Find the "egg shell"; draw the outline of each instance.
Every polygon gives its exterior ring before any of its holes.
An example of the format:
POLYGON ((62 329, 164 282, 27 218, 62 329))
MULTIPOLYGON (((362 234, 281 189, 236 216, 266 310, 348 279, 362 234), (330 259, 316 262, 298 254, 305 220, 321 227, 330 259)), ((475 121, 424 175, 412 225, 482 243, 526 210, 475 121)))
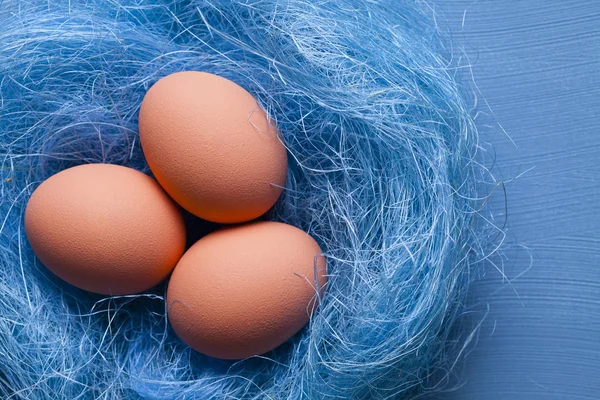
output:
POLYGON ((326 283, 326 263, 319 246, 313 238, 298 228, 278 222, 256 222, 215 231, 201 239, 186 252, 177 265, 170 279, 167 296, 168 318, 177 335, 187 344, 203 354, 222 359, 240 359, 265 353, 284 343, 306 324, 317 303, 317 286, 321 294, 326 283))
POLYGON ((150 288, 162 281, 172 270, 184 251, 186 234, 181 210, 166 194, 155 180, 140 172, 126 167, 104 164, 88 164, 66 169, 44 181, 33 193, 26 207, 25 218, 26 234, 33 250, 42 263, 56 275, 76 287, 99 294, 120 295, 137 293, 150 288))
POLYGON ((174 200, 191 213, 206 220, 221 223, 238 223, 255 219, 269 210, 277 200, 286 181, 287 169, 287 154, 277 130, 250 93, 230 80, 212 74, 194 71, 186 71, 172 74, 160 80, 149 89, 142 103, 139 116, 139 127, 140 139, 144 154, 155 177, 174 200))

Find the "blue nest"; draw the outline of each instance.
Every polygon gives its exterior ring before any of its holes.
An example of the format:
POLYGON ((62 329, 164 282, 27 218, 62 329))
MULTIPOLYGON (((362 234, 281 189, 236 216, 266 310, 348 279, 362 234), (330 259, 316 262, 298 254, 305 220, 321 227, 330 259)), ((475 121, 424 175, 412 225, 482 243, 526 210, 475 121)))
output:
POLYGON ((476 130, 462 98, 450 52, 444 48, 432 12, 424 2, 406 0, 72 0, 9 0, 0 2, 0 190, 0 396, 4 399, 367 399, 408 398, 436 385, 428 378, 450 367, 453 345, 447 340, 462 304, 474 254, 479 254, 480 236, 475 228, 476 130), (289 173, 283 196, 268 217, 300 227, 318 240, 327 255, 329 276, 327 292, 307 327, 283 346, 263 356, 234 362, 212 359, 192 351, 177 339, 167 322, 163 286, 136 296, 103 297, 78 290, 58 280, 36 260, 24 236, 23 213, 29 195, 41 181, 58 171, 77 164, 99 162, 124 165, 148 172, 137 135, 138 110, 145 92, 159 78, 182 69, 206 71, 232 79, 252 93, 278 125, 289 150, 289 173))

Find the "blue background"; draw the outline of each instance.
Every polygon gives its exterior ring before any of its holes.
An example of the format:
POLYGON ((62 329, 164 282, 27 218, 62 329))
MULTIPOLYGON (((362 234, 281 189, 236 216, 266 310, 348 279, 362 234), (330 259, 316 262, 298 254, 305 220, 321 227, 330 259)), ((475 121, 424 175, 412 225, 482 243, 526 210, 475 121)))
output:
MULTIPOLYGON (((495 178, 507 181, 508 219, 504 265, 487 264, 484 278, 474 286, 472 303, 490 311, 466 360, 462 387, 453 393, 440 396, 445 399, 600 399, 600 3, 595 0, 547 1, 525 0, 489 1, 438 0, 433 3, 440 16, 440 23, 450 24, 455 41, 464 48, 473 66, 473 75, 480 91, 478 125, 483 139, 492 144, 496 152, 495 178), (483 98, 489 103, 493 116, 483 105, 483 98), (502 127, 514 142, 508 139, 502 127)), ((503 210, 503 197, 494 195, 494 208, 503 210)), ((473 313, 473 321, 481 317, 481 313, 473 313)))

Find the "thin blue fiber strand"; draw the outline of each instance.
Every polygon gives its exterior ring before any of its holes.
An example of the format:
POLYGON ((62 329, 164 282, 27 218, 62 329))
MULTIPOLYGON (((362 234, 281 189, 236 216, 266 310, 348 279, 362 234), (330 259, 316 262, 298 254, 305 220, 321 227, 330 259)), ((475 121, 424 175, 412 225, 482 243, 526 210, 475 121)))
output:
POLYGON ((52 1, 0 1, 0 380, 0 398, 11 399, 407 399, 432 387, 429 377, 450 367, 455 353, 447 339, 462 304, 474 258, 481 257, 481 235, 474 229, 477 133, 456 81, 455 62, 443 44, 431 9, 426 3, 408 0, 219 0, 151 1, 120 0, 52 1), (289 177, 282 198, 268 217, 304 228, 320 242, 328 259, 329 283, 318 310, 306 328, 288 343, 264 356, 236 362, 215 360, 194 352, 181 343, 168 326, 164 301, 165 285, 142 295, 107 298, 86 293, 61 282, 36 261, 24 235, 23 212, 29 195, 42 180, 65 168, 82 163, 105 162, 130 166, 148 172, 137 135, 137 117, 141 101, 148 88, 162 76, 181 70, 202 70, 233 79, 252 93, 278 125, 290 153, 289 177))

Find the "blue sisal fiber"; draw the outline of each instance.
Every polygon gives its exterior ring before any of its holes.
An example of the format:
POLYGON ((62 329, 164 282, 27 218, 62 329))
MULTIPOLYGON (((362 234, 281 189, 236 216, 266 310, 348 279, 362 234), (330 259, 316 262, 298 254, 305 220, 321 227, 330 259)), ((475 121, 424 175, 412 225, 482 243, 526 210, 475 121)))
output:
POLYGON ((407 0, 189 0, 181 1, 139 0, 0 1, 0 397, 10 399, 406 399, 431 387, 430 376, 450 368, 455 354, 447 337, 460 310, 474 260, 481 259, 485 240, 476 228, 475 184, 480 170, 476 161, 477 133, 455 78, 457 74, 451 51, 444 46, 431 9, 423 2, 407 0), (328 260, 329 283, 318 310, 307 327, 286 344, 263 356, 235 362, 210 359, 191 350, 178 340, 168 325, 164 301, 165 285, 140 295, 108 298, 86 293, 61 282, 36 261, 24 235, 23 214, 29 195, 42 180, 65 168, 83 163, 104 162, 130 166, 148 173, 137 135, 137 116, 144 93, 161 77, 182 70, 203 70, 231 79, 252 93, 279 127, 289 151, 289 174, 282 198, 267 218, 296 225, 318 239, 328 260))

